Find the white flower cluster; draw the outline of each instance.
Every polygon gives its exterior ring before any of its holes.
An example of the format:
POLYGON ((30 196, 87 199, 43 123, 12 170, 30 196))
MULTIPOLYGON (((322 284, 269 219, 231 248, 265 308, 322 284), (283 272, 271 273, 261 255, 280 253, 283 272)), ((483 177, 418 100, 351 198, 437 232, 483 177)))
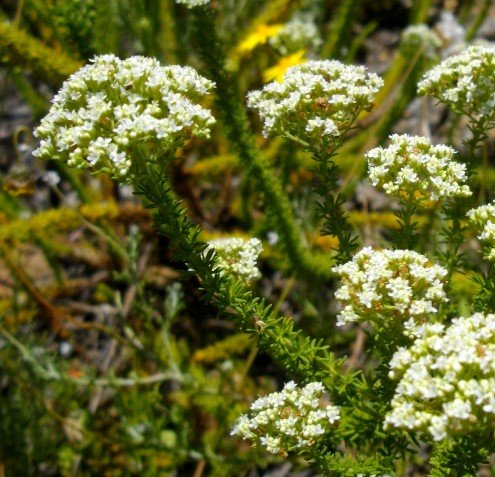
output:
POLYGON ((431 96, 446 104, 458 113, 462 113, 472 118, 484 117, 484 121, 492 124, 495 120, 495 48, 484 46, 471 46, 460 53, 447 59, 426 73, 423 79, 418 86, 419 94, 431 96))
POLYGON ((112 55, 103 55, 96 58, 69 78, 54 98, 52 107, 35 132, 41 140, 40 146, 34 153, 37 157, 64 160, 70 166, 81 168, 91 167, 98 171, 107 171, 118 177, 126 177, 132 164, 132 150, 141 144, 154 145, 156 152, 174 151, 189 136, 209 137, 210 128, 215 122, 210 111, 197 104, 201 97, 209 92, 214 84, 201 76, 192 67, 170 66, 161 66, 157 60, 138 56, 122 60, 112 55))
POLYGON ((471 195, 469 187, 461 182, 467 181, 466 165, 453 161, 454 149, 445 145, 432 145, 429 138, 405 135, 392 135, 389 147, 385 148, 377 147, 367 153, 369 177, 373 185, 382 188, 387 195, 401 197, 405 194, 418 199, 434 200, 451 197, 465 197, 471 195))
POLYGON ((467 47, 465 39, 466 35, 466 31, 463 25, 460 24, 458 20, 452 12, 447 10, 440 11, 440 17, 434 28, 441 38, 443 43, 442 56, 445 58, 458 53, 467 47))
POLYGON ((340 411, 339 407, 332 405, 321 406, 321 402, 324 391, 323 383, 317 382, 311 383, 302 388, 297 387, 295 383, 291 381, 285 385, 282 391, 269 394, 256 400, 251 406, 252 416, 242 415, 237 421, 231 433, 253 441, 256 444, 261 444, 270 452, 276 454, 286 454, 291 451, 311 446, 319 437, 329 430, 330 426, 340 419, 340 411))
POLYGON ((355 476, 358 477, 392 477, 392 475, 390 474, 365 474, 359 473, 355 476))
POLYGON ((264 125, 263 132, 264 136, 289 134, 305 142, 319 144, 324 140, 330 142, 342 136, 353 124, 360 112, 372 109, 374 96, 383 84, 383 80, 373 73, 368 74, 363 66, 349 66, 333 60, 313 61, 287 69, 282 83, 274 82, 267 85, 260 91, 254 91, 248 94, 248 106, 257 109, 264 125))
POLYGON ((483 244, 485 250, 486 258, 491 261, 495 261, 495 201, 494 203, 481 206, 471 210, 467 214, 469 221, 469 225, 480 233, 477 238, 484 243, 483 244))
POLYGON ((431 265, 425 256, 409 250, 374 250, 370 247, 366 247, 356 254, 352 260, 342 265, 335 266, 331 269, 341 278, 342 284, 335 293, 335 298, 342 304, 342 310, 338 316, 338 326, 348 323, 369 321, 381 324, 391 324, 390 319, 397 320, 400 325, 404 325, 404 334, 412 336, 420 335, 428 314, 436 313, 440 304, 448 301, 443 286, 443 281, 448 271, 436 264, 431 265))
POLYGON ((322 42, 318 29, 312 17, 308 16, 298 15, 293 18, 282 27, 280 31, 269 39, 269 44, 277 50, 282 55, 293 53, 304 48, 317 48, 322 42))
POLYGON ((176 0, 176 3, 185 5, 187 8, 191 9, 195 7, 207 5, 211 1, 209 0, 176 0))
POLYGON ((260 277, 262 275, 256 265, 257 258, 263 249, 260 239, 254 238, 247 240, 239 238, 224 238, 213 240, 208 242, 208 246, 215 251, 218 265, 224 272, 231 274, 246 281, 250 281, 260 277))
POLYGON ((454 319, 451 325, 431 324, 427 326, 423 336, 417 339, 409 349, 401 348, 395 353, 390 364, 390 377, 395 380, 399 380, 392 402, 392 411, 386 416, 385 427, 395 427, 429 433, 435 441, 442 440, 450 434, 465 433, 487 427, 493 429, 495 422, 495 315, 478 313, 470 317, 454 319))
POLYGON ((400 50, 401 54, 406 58, 414 58, 419 53, 431 59, 438 57, 438 51, 442 44, 438 35, 425 24, 409 25, 402 33, 401 37, 400 50))

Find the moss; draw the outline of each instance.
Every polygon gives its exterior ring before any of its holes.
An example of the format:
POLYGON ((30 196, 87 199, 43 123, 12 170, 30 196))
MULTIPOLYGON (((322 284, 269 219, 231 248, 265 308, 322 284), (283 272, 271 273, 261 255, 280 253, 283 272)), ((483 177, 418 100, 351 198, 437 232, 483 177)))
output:
POLYGON ((0 21, 0 62, 8 65, 12 67, 18 67, 27 71, 31 71, 37 78, 54 86, 58 86, 71 74, 81 67, 81 63, 62 52, 51 48, 22 30, 5 21, 0 21))

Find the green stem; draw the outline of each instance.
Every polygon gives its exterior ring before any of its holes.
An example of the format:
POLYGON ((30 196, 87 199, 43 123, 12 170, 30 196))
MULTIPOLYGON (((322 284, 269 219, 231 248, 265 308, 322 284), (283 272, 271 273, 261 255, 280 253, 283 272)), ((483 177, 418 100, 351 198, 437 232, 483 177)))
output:
POLYGON ((374 127, 374 143, 381 143, 388 137, 393 127, 400 119, 403 115, 411 101, 416 97, 417 85, 425 69, 425 63, 423 60, 423 51, 420 50, 407 62, 403 64, 408 66, 401 77, 398 82, 398 90, 394 94, 394 98, 393 102, 390 106, 383 114, 381 118, 374 127))
POLYGON ((472 40, 485 20, 489 12, 491 4, 492 4, 492 0, 484 0, 482 6, 479 11, 479 12, 466 33, 465 40, 468 42, 472 40))
POLYGON ((34 118, 37 121, 44 116, 49 108, 50 104, 46 99, 42 97, 26 78, 23 73, 13 70, 9 73, 17 90, 23 98, 30 108, 34 118))
POLYGON ((476 152, 483 142, 487 140, 487 134, 489 127, 489 125, 484 117, 478 119, 470 116, 469 130, 471 131, 471 137, 463 140, 463 144, 467 149, 466 166, 468 178, 471 178, 474 173, 474 168, 478 160, 476 152))
POLYGON ((358 246, 357 239, 352 227, 349 222, 347 214, 343 208, 345 200, 340 193, 334 194, 332 193, 338 189, 339 170, 333 159, 343 140, 339 140, 330 151, 325 143, 319 151, 313 151, 313 157, 316 162, 315 172, 318 182, 315 191, 319 197, 317 203, 323 223, 321 229, 322 235, 331 235, 337 237, 339 243, 336 256, 334 257, 337 263, 344 263, 352 259, 352 255, 358 246))
MULTIPOLYGON (((129 263, 129 257, 127 252, 124 247, 121 246, 117 239, 113 230, 109 227, 100 227, 90 222, 80 213, 75 208, 75 212, 81 222, 97 236, 107 243, 114 254, 127 264, 129 263)), ((64 200, 63 192, 55 185, 50 188, 57 195, 61 202, 64 200)))
POLYGON ((337 58, 341 57, 341 50, 343 45, 346 44, 346 40, 350 37, 350 33, 352 25, 357 19, 356 13, 359 9, 361 0, 343 0, 334 14, 327 37, 327 39, 321 50, 320 54, 322 58, 337 58))
POLYGON ((66 180, 75 191, 80 201, 84 204, 89 204, 94 202, 94 199, 90 195, 83 184, 80 179, 81 174, 80 171, 67 167, 66 164, 61 161, 55 160, 50 160, 48 163, 50 167, 54 167, 60 175, 62 179, 66 180))
POLYGON ((411 13, 410 24, 417 24, 424 23, 428 20, 428 16, 429 10, 431 6, 431 0, 415 0, 411 9, 411 13))
POLYGON ((396 214, 400 227, 400 228, 393 240, 394 244, 401 249, 413 249, 417 241, 417 222, 413 221, 413 217, 417 210, 417 202, 415 198, 410 195, 405 199, 401 200, 401 209, 396 214))
POLYGON ((198 240, 200 228, 190 222, 180 202, 175 198, 167 179, 166 166, 163 161, 150 163, 143 157, 135 162, 135 191, 148 202, 148 207, 153 209, 153 216, 158 233, 169 238, 171 247, 176 259, 185 262, 190 270, 198 276, 204 295, 204 299, 216 306, 223 315, 231 318, 238 323, 240 330, 258 337, 260 347, 271 356, 274 361, 284 367, 288 373, 296 375, 304 382, 322 381, 328 388, 335 392, 335 402, 340 403, 351 401, 360 387, 366 384, 352 373, 346 374, 343 367, 344 361, 327 350, 320 340, 312 340, 295 330, 293 320, 286 317, 278 317, 264 300, 253 296, 251 292, 245 289, 244 284, 220 272, 216 264, 214 252, 208 249, 206 244, 198 240))
POLYGON ((264 195, 266 209, 273 218, 272 225, 279 234, 281 242, 294 269, 307 278, 317 278, 321 280, 329 280, 332 275, 330 271, 331 264, 321 256, 314 256, 304 244, 304 237, 296 222, 290 202, 279 181, 260 154, 255 144, 254 138, 251 132, 245 111, 240 102, 240 96, 236 86, 238 82, 226 71, 222 47, 216 34, 213 9, 207 7, 194 9, 194 27, 193 39, 210 77, 216 84, 216 102, 230 142, 237 150, 241 162, 246 169, 247 174, 251 175, 264 195))
POLYGON ((180 373, 173 371, 163 372, 148 376, 140 377, 123 378, 119 377, 99 378, 74 378, 60 372, 53 367, 44 368, 25 346, 4 328, 0 325, 0 332, 6 339, 17 351, 25 362, 30 365, 34 373, 41 379, 51 381, 64 381, 79 385, 90 386, 88 385, 98 386, 127 387, 155 384, 165 381, 184 381, 183 377, 180 373))
POLYGON ((454 271, 458 269, 462 262, 462 255, 459 255, 459 250, 463 240, 462 233, 464 229, 461 224, 461 205, 459 199, 453 199, 444 206, 443 210, 445 218, 444 221, 451 223, 448 225, 443 227, 441 234, 444 238, 443 242, 448 246, 445 252, 439 252, 439 255, 443 264, 447 269, 448 273, 446 277, 446 281, 448 284, 454 271))
POLYGON ((38 361, 29 351, 25 346, 12 335, 2 326, 0 324, 0 332, 6 339, 17 351, 25 362, 31 366, 35 374, 43 379, 51 380, 56 379, 60 379, 60 374, 57 370, 53 369, 46 369, 40 365, 38 361))

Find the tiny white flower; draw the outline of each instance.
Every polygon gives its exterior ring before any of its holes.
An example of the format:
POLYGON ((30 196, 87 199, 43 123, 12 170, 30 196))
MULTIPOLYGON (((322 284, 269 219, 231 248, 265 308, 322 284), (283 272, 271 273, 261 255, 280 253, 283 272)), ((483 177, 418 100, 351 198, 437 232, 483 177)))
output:
POLYGON ((43 174, 42 178, 44 182, 48 185, 53 187, 59 184, 61 180, 61 178, 58 172, 54 171, 48 171, 43 174))
POLYGON ((260 398, 251 405, 251 416, 243 415, 238 418, 231 433, 253 441, 254 444, 258 444, 266 448, 268 452, 276 454, 286 454, 291 451, 311 446, 319 437, 327 432, 340 418, 340 408, 333 405, 322 406, 321 402, 324 391, 324 385, 318 382, 310 383, 301 389, 292 381, 285 385, 281 392, 276 392, 260 398))
POLYGON ((466 115, 473 119, 482 118, 489 126, 493 126, 495 119, 494 99, 495 83, 495 48, 491 46, 484 46, 479 45, 469 47, 456 55, 448 58, 425 74, 418 86, 418 94, 431 96, 446 104, 455 111, 466 115))
POLYGON ((384 83, 375 73, 366 73, 366 69, 362 66, 345 65, 337 61, 325 60, 323 61, 312 61, 288 69, 281 83, 275 82, 266 85, 262 91, 254 91, 248 94, 248 106, 257 110, 263 122, 263 132, 264 136, 289 134, 311 144, 321 144, 323 140, 330 144, 343 135, 353 124, 360 112, 372 109, 374 96, 384 83))
POLYGON ((270 37, 268 43, 278 51, 282 55, 288 55, 304 48, 317 48, 322 42, 317 26, 310 15, 300 15, 295 16, 280 29, 274 36, 270 37))
POLYGON ((35 135, 40 138, 40 145, 33 154, 38 157, 66 161, 70 167, 91 168, 96 172, 103 170, 111 172, 115 177, 124 178, 128 175, 133 163, 132 150, 142 145, 153 146, 153 152, 158 156, 174 151, 187 139, 192 136, 208 138, 214 121, 210 111, 197 104, 203 95, 209 92, 214 86, 212 82, 202 77, 192 67, 163 66, 155 59, 137 56, 122 60, 112 55, 101 55, 72 75, 63 85, 58 94, 54 97, 52 106, 35 131, 35 135))
POLYGON ((491 261, 495 261, 495 202, 471 210, 467 213, 469 226, 479 233, 478 238, 482 243, 485 257, 491 261))
POLYGON ((260 240, 256 238, 246 240, 239 238, 224 238, 222 239, 212 240, 208 242, 208 248, 215 250, 218 265, 222 271, 233 275, 246 281, 250 281, 261 277, 261 274, 256 265, 257 259, 263 248, 260 240))
POLYGON ((185 5, 189 9, 200 6, 204 6, 208 4, 209 4, 210 0, 176 0, 176 3, 185 5))
POLYGON ((410 250, 375 250, 370 247, 366 247, 356 254, 350 262, 332 268, 341 280, 341 286, 335 291, 335 298, 342 306, 337 325, 341 326, 348 323, 370 321, 377 324, 383 324, 384 320, 398 321, 399 326, 404 326, 404 335, 415 336, 420 330, 423 322, 428 315, 437 311, 440 304, 447 301, 443 285, 446 270, 435 264, 429 264, 426 257, 410 250))
POLYGON ((448 436, 478 430, 492 422, 495 416, 495 369, 493 365, 495 354, 495 315, 478 313, 469 317, 454 319, 449 326, 438 324, 426 324, 423 333, 417 338, 409 349, 401 348, 395 353, 390 363, 390 378, 398 382, 392 402, 392 409, 385 418, 385 428, 398 427, 429 434, 436 441, 443 440, 448 436))
POLYGON ((415 198, 420 204, 422 200, 437 200, 450 197, 465 197, 471 195, 469 187, 462 182, 467 181, 466 166, 453 160, 455 152, 451 147, 444 145, 432 145, 429 139, 425 137, 393 134, 390 138, 390 145, 386 148, 378 147, 371 150, 365 155, 368 160, 368 174, 373 185, 384 190, 387 195, 401 198, 405 195, 411 198, 415 198))
POLYGON ((420 52, 425 56, 432 59, 436 58, 438 49, 441 47, 441 41, 438 35, 426 25, 422 24, 415 24, 407 27, 402 33, 400 46, 400 50, 403 56, 407 58, 413 57, 420 52))

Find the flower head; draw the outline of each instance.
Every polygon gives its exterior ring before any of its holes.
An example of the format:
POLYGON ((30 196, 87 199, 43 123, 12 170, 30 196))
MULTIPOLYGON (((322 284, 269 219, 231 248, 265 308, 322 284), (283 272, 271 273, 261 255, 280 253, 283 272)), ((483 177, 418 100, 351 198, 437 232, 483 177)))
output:
POLYGON ((468 225, 479 233, 478 238, 483 244, 486 258, 491 261, 495 261, 495 203, 487 204, 471 210, 467 213, 468 219, 469 217, 468 225))
POLYGON ((239 238, 224 238, 215 240, 208 241, 208 246, 215 251, 218 265, 221 270, 225 272, 233 275, 246 281, 250 281, 261 276, 260 272, 256 265, 257 259, 263 248, 259 239, 253 238, 246 240, 239 238))
POLYGON ((161 154, 167 151, 173 151, 191 136, 209 137, 210 128, 215 122, 210 111, 197 104, 201 97, 209 92, 214 84, 201 76, 191 67, 161 66, 157 60, 138 56, 122 60, 112 55, 103 55, 96 58, 69 78, 54 98, 52 107, 34 133, 41 140, 39 148, 33 153, 38 157, 59 159, 79 168, 92 168, 96 171, 107 171, 118 177, 124 177, 128 174, 132 164, 133 151, 140 145, 153 145, 155 153, 161 154))
POLYGON ((458 54, 448 58, 425 74, 418 86, 418 94, 431 96, 446 104, 455 111, 475 119, 482 118, 488 124, 495 122, 495 48, 484 46, 471 46, 458 54))
POLYGON ((210 0, 176 0, 176 3, 185 5, 186 7, 190 9, 201 6, 204 6, 210 3, 210 0))
POLYGON ((390 364, 390 378, 399 381, 392 402, 392 410, 385 418, 385 426, 402 428, 430 434, 434 440, 440 441, 449 435, 469 432, 486 428, 492 429, 495 422, 495 315, 478 313, 470 317, 454 319, 449 327, 438 323, 427 325, 424 334, 416 340, 410 348, 401 348, 395 353, 390 364))
POLYGON ((322 383, 316 382, 311 383, 302 388, 297 387, 295 383, 291 381, 285 385, 282 391, 269 394, 256 400, 251 406, 252 416, 243 415, 238 419, 231 433, 253 441, 253 443, 262 445, 270 452, 276 454, 286 454, 291 451, 311 446, 320 436, 327 432, 330 428, 340 417, 340 410, 337 406, 320 404, 324 390, 322 383))
POLYGON ((317 48, 321 43, 321 39, 316 25, 311 17, 300 15, 293 18, 288 22, 273 36, 269 40, 269 44, 277 50, 282 55, 286 55, 294 53, 299 50, 309 47, 317 48))
POLYGON ((441 41, 437 34, 426 25, 424 24, 415 24, 407 27, 402 33, 400 46, 400 50, 403 56, 407 58, 413 57, 419 53, 423 54, 427 58, 433 59, 438 56, 437 50, 441 47, 441 41))
POLYGON ((453 161, 454 149, 445 145, 432 145, 429 138, 405 135, 392 135, 390 145, 386 148, 377 147, 367 153, 369 177, 373 185, 382 188, 387 195, 401 197, 405 194, 418 199, 434 200, 451 197, 465 197, 471 195, 469 187, 461 183, 467 181, 466 165, 453 161))
POLYGON ((332 269, 341 279, 342 284, 335 293, 335 298, 342 304, 342 310, 338 316, 338 326, 351 322, 362 322, 369 321, 379 324, 390 324, 390 320, 396 320, 400 326, 404 325, 406 335, 416 335, 421 333, 423 323, 428 315, 436 313, 440 304, 448 301, 442 284, 448 271, 438 265, 429 263, 426 257, 410 250, 374 250, 370 247, 366 247, 356 254, 353 260, 332 269))
POLYGON ((312 61, 288 69, 284 76, 282 83, 273 82, 265 86, 263 90, 248 93, 248 106, 257 109, 264 125, 263 132, 265 136, 288 134, 305 142, 320 144, 322 140, 333 141, 339 138, 351 127, 361 111, 373 108, 373 98, 384 82, 375 73, 367 74, 364 66, 349 66, 336 61, 325 61, 312 61))

